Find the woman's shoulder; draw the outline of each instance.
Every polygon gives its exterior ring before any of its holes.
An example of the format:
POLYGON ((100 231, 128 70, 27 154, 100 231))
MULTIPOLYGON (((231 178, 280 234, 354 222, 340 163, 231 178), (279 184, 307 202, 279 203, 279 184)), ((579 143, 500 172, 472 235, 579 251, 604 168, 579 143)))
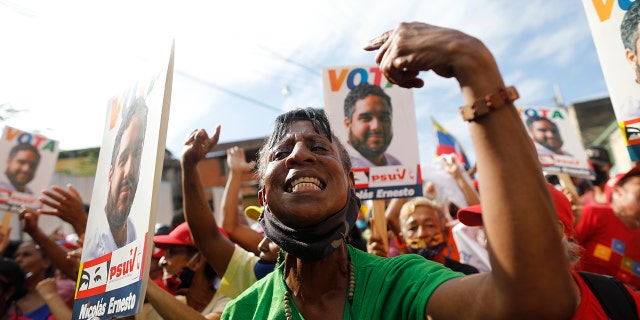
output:
POLYGON ((370 268, 377 269, 381 271, 388 269, 404 268, 414 266, 421 268, 440 268, 444 266, 440 263, 434 262, 416 254, 401 254, 397 256, 385 258, 356 249, 349 245, 349 250, 350 256, 354 264, 358 268, 370 268))

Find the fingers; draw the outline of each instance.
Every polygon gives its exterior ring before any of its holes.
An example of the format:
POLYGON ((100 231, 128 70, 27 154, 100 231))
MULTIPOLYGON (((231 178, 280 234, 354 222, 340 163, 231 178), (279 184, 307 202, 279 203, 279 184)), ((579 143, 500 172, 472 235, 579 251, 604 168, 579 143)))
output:
MULTIPOLYGON (((61 200, 53 201, 46 198, 40 197, 37 199, 43 204, 49 207, 56 209, 57 210, 39 209, 36 212, 48 214, 53 213, 57 213, 61 206, 61 200)), ((52 198, 54 198, 48 195, 46 195, 52 198)))
MULTIPOLYGON (((43 190, 42 193, 43 194, 48 197, 54 200, 59 203, 60 202, 64 201, 66 197, 63 195, 58 194, 60 193, 54 193, 47 190, 43 190)), ((40 199, 42 199, 47 200, 47 199, 40 197, 40 199)), ((50 200, 49 202, 51 202, 50 200)))
POLYGON ((196 141, 196 138, 199 133, 202 129, 195 129, 189 134, 186 141, 185 140, 185 145, 189 145, 194 144, 192 143, 196 141))
POLYGON ((236 159, 244 159, 244 149, 237 146, 235 146, 228 149, 227 150, 227 155, 229 158, 236 159))
POLYGON ((38 214, 43 214, 48 215, 59 216, 60 214, 58 210, 56 209, 49 209, 51 210, 44 209, 40 209, 36 212, 38 212, 38 214))
POLYGON ((42 204, 55 209, 38 209, 37 211, 38 213, 53 214, 57 214, 60 206, 59 203, 48 200, 43 198, 39 198, 39 200, 42 204))
POLYGON ((372 254, 383 257, 387 257, 388 255, 387 251, 386 251, 382 242, 378 240, 375 240, 371 241, 371 239, 367 245, 367 251, 372 254))
MULTIPOLYGON (((79 236, 78 241, 77 239, 78 244, 82 247, 83 246, 85 234, 83 233, 82 232, 79 236)), ((81 249, 80 252, 81 254, 81 249)))
POLYGON ((215 129, 213 136, 209 139, 210 145, 211 143, 211 148, 218 144, 221 129, 221 125, 218 124, 215 129))
POLYGON ((80 259, 82 254, 82 248, 80 248, 70 251, 67 252, 67 258, 70 259, 74 260, 76 259, 80 259))
POLYGON ((18 217, 20 220, 24 220, 27 216, 27 213, 29 213, 29 208, 25 206, 21 206, 18 211, 18 217))
POLYGON ((50 295, 57 294, 57 286, 54 278, 46 278, 37 283, 35 288, 38 293, 44 298, 45 298, 50 295))
POLYGON ((20 210, 19 215, 19 220, 22 221, 22 230, 30 234, 38 228, 38 214, 34 212, 26 210, 20 210))
POLYGON ((81 199, 81 197, 78 191, 70 184, 68 184, 67 187, 70 193, 75 197, 79 199, 81 199))
MULTIPOLYGON (((50 187, 52 188, 51 189, 56 192, 56 193, 61 195, 65 197, 70 195, 69 194, 65 189, 64 189, 58 186, 54 185, 50 187)), ((69 184, 68 186, 70 186, 69 184)), ((49 193, 51 193, 50 191, 49 193)))
POLYGON ((413 54, 407 54, 406 50, 402 50, 400 46, 404 41, 404 46, 407 46, 406 42, 411 40, 413 33, 405 31, 412 28, 411 24, 401 24, 392 31, 388 31, 373 39, 365 46, 365 50, 369 51, 378 49, 379 50, 376 56, 376 63, 378 63, 381 71, 389 81, 401 87, 408 88, 420 88, 424 86, 424 81, 418 77, 420 70, 428 70, 415 65, 416 56, 413 54))
MULTIPOLYGON (((65 206, 73 206, 75 202, 82 203, 82 201, 78 191, 69 184, 67 186, 69 192, 57 186, 52 186, 51 189, 53 191, 47 190, 43 190, 42 194, 49 198, 39 197, 38 201, 48 206, 53 208, 60 209, 65 206)), ((37 211, 40 212, 40 210, 37 211)))
POLYGON ((367 51, 372 51, 380 49, 380 48, 388 39, 393 30, 390 30, 385 32, 377 37, 372 39, 365 45, 363 49, 367 51))
POLYGON ((384 60, 380 64, 380 69, 381 71, 389 81, 401 87, 406 88, 420 88, 424 86, 424 81, 416 76, 418 76, 420 72, 419 70, 408 69, 403 67, 388 66, 384 60))
POLYGON ((210 139, 204 129, 196 129, 190 133, 185 144, 187 146, 191 146, 204 149, 208 151, 217 145, 219 138, 220 133, 221 125, 217 125, 210 139))
POLYGON ((38 216, 38 214, 36 213, 28 212, 24 212, 20 217, 21 220, 23 220, 28 223, 37 222, 38 216))

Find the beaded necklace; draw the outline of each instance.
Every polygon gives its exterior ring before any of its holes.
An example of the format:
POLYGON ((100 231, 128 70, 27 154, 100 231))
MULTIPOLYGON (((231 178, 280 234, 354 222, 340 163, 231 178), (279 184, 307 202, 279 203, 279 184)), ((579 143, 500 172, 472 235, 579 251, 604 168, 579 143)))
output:
MULTIPOLYGON (((355 282, 354 269, 353 262, 349 258, 349 275, 348 296, 348 300, 351 307, 353 301, 355 286, 355 282)), ((291 298, 289 289, 287 287, 284 297, 285 315, 287 320, 292 320, 292 314, 290 306, 290 302, 291 298)))

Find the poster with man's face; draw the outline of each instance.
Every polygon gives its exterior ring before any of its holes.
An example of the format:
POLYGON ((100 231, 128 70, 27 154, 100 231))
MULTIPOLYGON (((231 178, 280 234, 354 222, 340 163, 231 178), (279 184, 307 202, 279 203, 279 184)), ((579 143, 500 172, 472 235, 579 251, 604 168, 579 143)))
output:
POLYGON ((135 314, 141 309, 144 302, 150 260, 158 194, 164 155, 168 118, 173 65, 172 50, 168 68, 164 64, 158 73, 140 81, 108 101, 103 138, 91 200, 91 204, 83 246, 78 283, 73 311, 73 319, 118 318, 135 314))
POLYGON ((638 29, 640 21, 640 1, 601 1, 583 0, 583 4, 597 51, 616 117, 618 121, 632 161, 640 161, 640 142, 632 134, 637 127, 640 117, 640 46, 638 29))
POLYGON ((356 183, 357 194, 362 199, 385 199, 405 197, 413 197, 422 195, 419 155, 413 91, 393 85, 383 77, 377 65, 358 65, 352 66, 323 67, 323 82, 326 112, 334 132, 346 148, 351 160, 356 183))
POLYGON ((531 139, 531 142, 536 150, 540 163, 545 174, 552 174, 565 173, 571 176, 590 179, 595 179, 594 172, 589 164, 588 157, 584 148, 575 129, 572 125, 564 108, 552 107, 518 107, 519 112, 531 139))
POLYGON ((11 240, 19 240, 21 228, 17 215, 19 208, 23 205, 35 208, 41 207, 41 203, 37 199, 41 191, 48 188, 55 169, 59 151, 58 147, 59 143, 39 134, 20 130, 12 127, 5 126, 0 143, 0 153, 3 159, 0 163, 0 209, 14 213, 11 219, 11 240))

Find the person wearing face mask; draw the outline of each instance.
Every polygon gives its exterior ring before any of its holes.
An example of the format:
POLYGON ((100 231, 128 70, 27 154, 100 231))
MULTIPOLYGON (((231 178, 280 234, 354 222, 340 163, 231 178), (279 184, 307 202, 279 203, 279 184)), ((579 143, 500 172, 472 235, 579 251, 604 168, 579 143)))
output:
POLYGON ((218 319, 230 299, 218 292, 219 278, 213 269, 208 264, 194 243, 188 226, 186 222, 179 225, 167 235, 154 236, 154 245, 163 250, 164 254, 159 263, 163 270, 163 279, 164 289, 153 281, 148 281, 147 298, 153 308, 146 304, 141 314, 137 315, 140 319, 218 319))
POLYGON ((449 235, 448 229, 446 225, 446 218, 445 213, 439 205, 431 200, 423 197, 418 197, 412 199, 403 205, 400 212, 400 220, 402 235, 407 252, 417 254, 427 259, 438 262, 453 270, 467 274, 479 273, 478 269, 470 265, 461 263, 455 260, 450 257, 451 252, 457 250, 449 245, 447 240, 449 235))
MULTIPOLYGON (((272 132, 260 151, 257 163, 260 180, 259 198, 263 209, 259 221, 266 235, 281 247, 276 269, 228 304, 221 319, 521 319, 567 319, 574 313, 577 300, 568 263, 552 218, 554 209, 539 162, 531 148, 530 139, 513 102, 519 96, 514 87, 506 87, 491 53, 480 40, 459 31, 417 22, 399 24, 396 28, 380 35, 368 43, 366 50, 378 50, 376 58, 382 75, 395 84, 408 88, 424 86, 424 80, 418 77, 422 71, 432 71, 444 77, 454 77, 460 85, 465 105, 459 109, 464 120, 468 121, 482 183, 478 186, 487 213, 483 218, 490 244, 490 259, 498 262, 492 271, 465 276, 442 265, 413 254, 382 258, 359 250, 346 243, 345 237, 354 224, 360 208, 360 201, 355 191, 355 180, 348 153, 333 133, 325 112, 313 108, 295 109, 280 115, 275 120, 272 132)), ((217 142, 219 128, 212 137, 217 142)))
POLYGON ((586 148, 586 152, 595 172, 596 178, 593 182, 593 188, 587 191, 581 195, 579 201, 582 206, 588 205, 607 204, 607 201, 605 196, 604 187, 610 176, 610 171, 613 166, 609 153, 604 147, 598 146, 590 146, 586 148))

